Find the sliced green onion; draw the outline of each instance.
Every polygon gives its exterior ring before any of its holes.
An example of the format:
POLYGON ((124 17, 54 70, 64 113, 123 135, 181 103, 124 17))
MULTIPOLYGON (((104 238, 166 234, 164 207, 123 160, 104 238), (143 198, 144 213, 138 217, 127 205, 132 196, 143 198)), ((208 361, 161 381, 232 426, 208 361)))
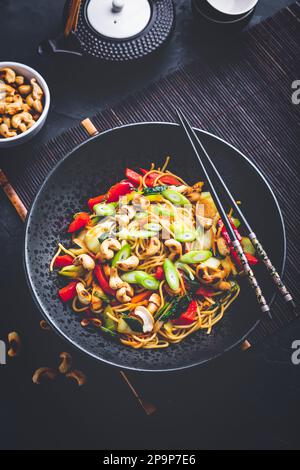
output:
POLYGON ((188 265, 180 262, 176 262, 175 265, 177 269, 181 270, 186 273, 191 281, 194 281, 195 279, 195 277, 191 269, 188 265))
POLYGON ((115 203, 106 204, 102 203, 94 206, 94 211, 98 217, 109 217, 115 215, 116 205, 115 203))
POLYGON ((70 278, 74 279, 79 278, 84 275, 85 271, 83 267, 82 266, 78 266, 73 265, 62 268, 58 273, 58 274, 64 277, 70 278))
POLYGON ((168 189, 168 190, 163 191, 162 195, 168 200, 173 203, 173 204, 182 206, 191 204, 190 202, 185 196, 178 192, 177 191, 168 189))
POLYGON ((116 266, 118 262, 123 261, 127 259, 131 256, 131 248, 129 244, 127 244, 123 246, 120 251, 116 253, 115 257, 113 259, 112 263, 112 267, 114 267, 116 266))
POLYGON ((182 263, 191 264, 197 264, 202 263, 211 257, 212 257, 212 255, 211 251, 205 250, 201 250, 199 251, 192 251, 182 256, 179 261, 182 263))
POLYGON ((158 290, 160 285, 160 282, 154 277, 150 275, 149 275, 143 271, 135 271, 124 274, 121 277, 124 282, 128 282, 130 284, 138 284, 145 288, 149 290, 158 290))
POLYGON ((175 292, 179 290, 180 286, 180 279, 179 274, 176 267, 175 266, 171 261, 172 260, 167 259, 164 263, 164 267, 163 265, 166 280, 170 288, 175 292))
POLYGON ((150 231, 154 232, 158 232, 162 230, 162 226, 160 224, 156 223, 149 223, 145 225, 144 224, 144 229, 150 231))
POLYGON ((222 261, 214 257, 212 257, 202 263, 203 268, 204 267, 208 267, 208 268, 217 270, 220 266, 222 261))

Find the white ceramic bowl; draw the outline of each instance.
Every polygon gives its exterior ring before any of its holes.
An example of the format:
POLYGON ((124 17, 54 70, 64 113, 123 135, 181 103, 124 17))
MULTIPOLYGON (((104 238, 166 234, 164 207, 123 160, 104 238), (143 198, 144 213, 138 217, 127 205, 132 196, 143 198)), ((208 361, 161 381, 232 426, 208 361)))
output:
POLYGON ((259 0, 207 0, 208 3, 216 10, 221 13, 234 16, 243 15, 247 13, 252 10, 257 4, 259 0))
POLYGON ((44 108, 42 113, 40 117, 32 127, 25 132, 14 137, 8 138, 0 138, 0 148, 7 148, 19 145, 29 140, 37 134, 41 130, 44 125, 49 111, 50 103, 50 92, 47 83, 39 73, 30 67, 26 65, 20 63, 14 62, 0 62, 0 69, 5 67, 9 67, 16 71, 18 75, 22 75, 28 79, 35 78, 40 86, 43 90, 44 94, 44 108))

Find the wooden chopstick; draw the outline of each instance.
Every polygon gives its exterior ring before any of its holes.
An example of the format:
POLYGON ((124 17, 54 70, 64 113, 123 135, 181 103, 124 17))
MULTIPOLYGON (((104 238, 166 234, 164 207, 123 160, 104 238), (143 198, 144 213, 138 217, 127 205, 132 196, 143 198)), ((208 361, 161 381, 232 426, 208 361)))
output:
POLYGON ((66 25, 65 29, 64 34, 67 38, 71 32, 71 31, 75 31, 77 30, 79 15, 81 4, 81 0, 72 0, 66 25))
POLYGON ((207 169, 200 156, 195 143, 196 141, 200 146, 204 153, 208 156, 205 149, 197 137, 183 113, 177 109, 177 113, 181 123, 198 159, 210 189, 214 201, 223 223, 229 235, 235 250, 238 255, 250 285, 255 292, 257 300, 263 313, 268 314, 271 319, 270 308, 264 296, 252 269, 249 264, 240 242, 237 237, 230 220, 222 204, 218 193, 212 181, 207 169))
POLYGON ((3 189, 7 196, 10 201, 15 208, 21 219, 24 222, 26 218, 27 214, 27 210, 26 208, 17 194, 14 189, 9 182, 7 178, 2 169, 0 169, 0 185, 3 189))
POLYGON ((296 305, 292 296, 285 285, 263 246, 257 237, 255 233, 235 199, 207 152, 199 138, 192 127, 190 125, 190 131, 196 141, 200 147, 208 163, 212 169, 220 185, 230 201, 232 206, 240 219, 247 229, 249 239, 250 239, 259 257, 265 265, 273 281, 283 298, 292 309, 296 309, 296 305))
MULTIPOLYGON (((23 222, 25 221, 28 212, 26 207, 24 205, 14 189, 9 182, 5 174, 1 168, 0 171, 0 187, 2 187, 8 198, 16 210, 20 217, 23 222)), ((155 405, 144 400, 141 397, 132 384, 126 373, 120 370, 120 374, 138 402, 142 407, 147 415, 149 416, 155 413, 156 409, 155 405)))

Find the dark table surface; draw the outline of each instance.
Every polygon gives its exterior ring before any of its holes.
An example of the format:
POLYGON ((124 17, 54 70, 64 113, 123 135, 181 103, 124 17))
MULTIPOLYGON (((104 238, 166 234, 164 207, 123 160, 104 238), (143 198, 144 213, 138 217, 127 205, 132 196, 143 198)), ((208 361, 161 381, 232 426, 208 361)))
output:
MULTIPOLYGON (((31 385, 32 372, 42 365, 54 367, 58 361, 58 353, 68 347, 60 339, 50 333, 48 337, 42 336, 38 326, 40 316, 34 306, 25 284, 22 263, 23 225, 4 194, 0 191, 0 243, 2 247, 0 270, 1 313, 0 338, 5 340, 8 332, 14 330, 22 332, 23 352, 20 358, 0 367, 0 423, 0 448, 18 449, 23 448, 143 449, 166 448, 176 449, 261 448, 283 449, 300 448, 298 425, 300 418, 300 366, 293 366, 291 360, 293 340, 300 339, 300 325, 296 322, 247 354, 235 352, 208 366, 180 373, 155 376, 144 375, 142 381, 150 398, 158 404, 158 412, 150 418, 144 415, 115 369, 100 365, 74 352, 76 367, 85 369, 89 378, 88 386, 80 390, 61 380, 49 385, 38 387, 31 385)), ((220 37, 208 41, 199 32, 199 25, 193 20, 189 0, 176 0, 176 6, 178 19, 175 32, 168 46, 154 59, 143 66, 138 64, 124 69, 121 75, 114 70, 97 64, 87 67, 86 63, 69 58, 48 59, 37 55, 37 46, 44 38, 56 36, 60 30, 63 0, 0 0, 0 60, 13 60, 26 63, 38 69, 47 79, 52 95, 52 103, 48 121, 43 131, 29 144, 33 152, 40 144, 133 91, 144 87, 183 64, 219 47, 220 37)), ((261 0, 250 26, 256 24, 290 3, 290 0, 261 0)), ((22 149, 0 152, 0 166, 6 158, 22 159, 22 149)))

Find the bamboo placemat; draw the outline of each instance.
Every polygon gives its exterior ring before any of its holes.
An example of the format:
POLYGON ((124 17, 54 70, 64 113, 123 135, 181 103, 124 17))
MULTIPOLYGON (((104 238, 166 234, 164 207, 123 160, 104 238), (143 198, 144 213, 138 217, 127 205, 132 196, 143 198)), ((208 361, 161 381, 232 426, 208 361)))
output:
MULTIPOLYGON (((300 61, 300 1, 297 2, 242 35, 228 56, 216 61, 201 61, 185 66, 166 78, 137 93, 115 107, 104 111, 70 129, 44 145, 37 154, 24 156, 27 165, 21 170, 3 162, 3 172, 0 182, 13 202, 18 202, 19 213, 22 218, 47 174, 62 157, 91 136, 111 128, 131 123, 145 121, 173 121, 173 106, 178 104, 189 117, 193 125, 218 135, 237 147, 258 165, 267 177, 278 199, 284 214, 289 244, 286 271, 286 282, 299 304, 299 272, 296 261, 299 257, 298 230, 299 214, 296 198, 299 189, 300 179, 297 173, 298 167, 300 139, 299 135, 300 107, 292 103, 292 81, 299 79, 300 61)), ((246 350, 291 322, 298 314, 287 311, 282 302, 276 302, 272 310, 273 322, 263 321, 242 347, 246 350)))

